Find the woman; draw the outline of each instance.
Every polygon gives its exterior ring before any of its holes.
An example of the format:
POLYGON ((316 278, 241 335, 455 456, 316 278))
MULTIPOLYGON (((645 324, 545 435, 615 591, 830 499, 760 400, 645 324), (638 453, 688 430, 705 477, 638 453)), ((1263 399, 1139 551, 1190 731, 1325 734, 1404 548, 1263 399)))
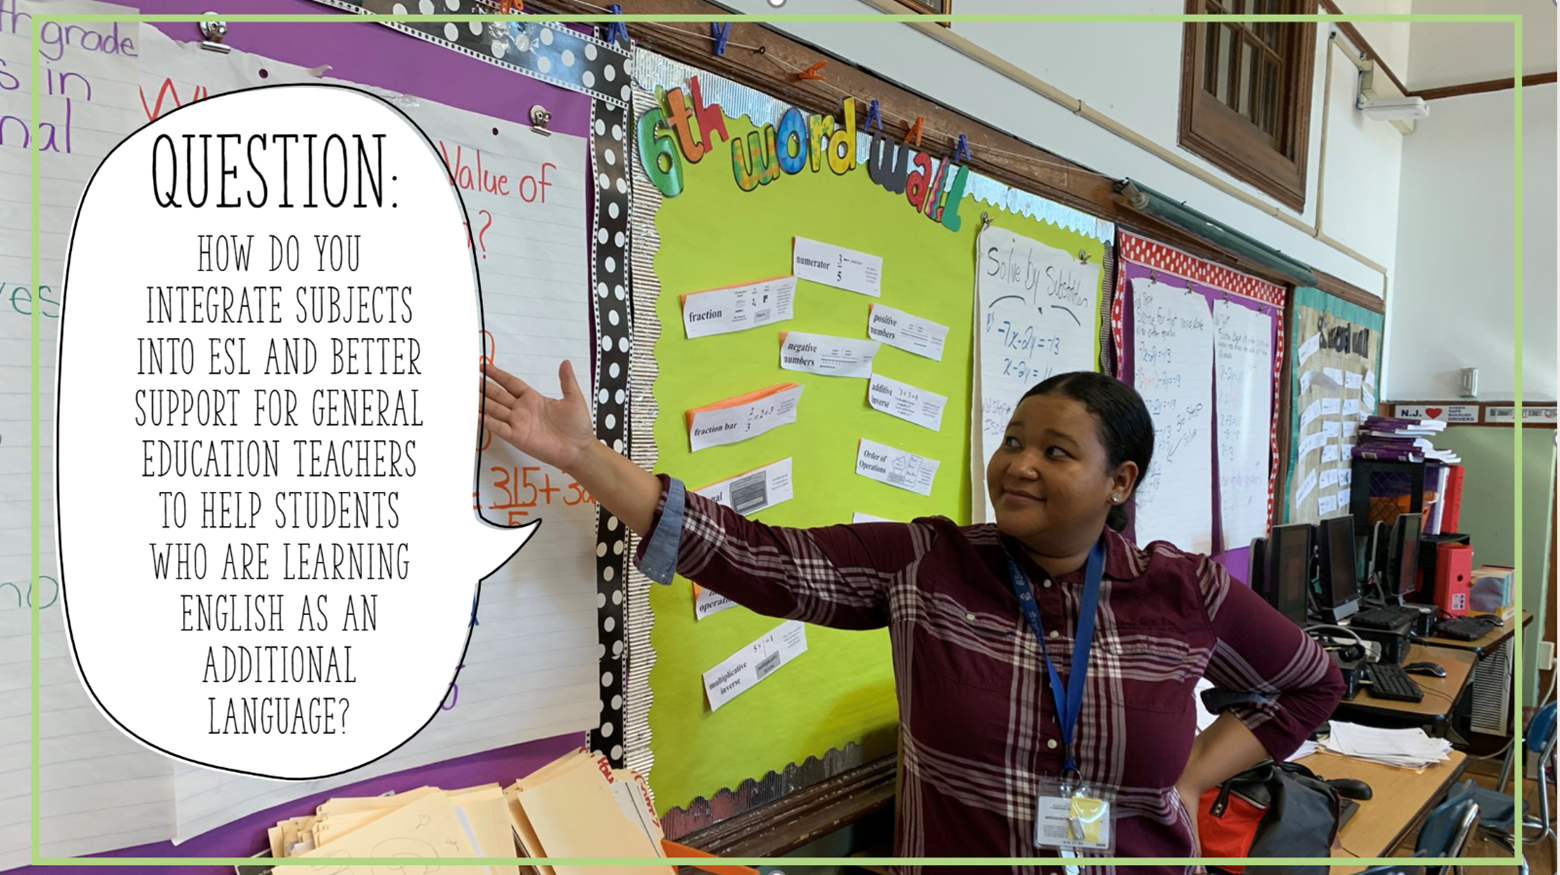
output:
POLYGON ((1035 847, 1036 817, 1067 818, 1098 815, 1100 807, 1065 802, 1075 795, 1108 801, 1116 856, 1185 858, 1196 853, 1195 809, 1202 792, 1268 757, 1285 758, 1330 715, 1344 688, 1338 671, 1317 644, 1216 564, 1160 541, 1140 550, 1118 532, 1127 524, 1123 507, 1151 462, 1153 424, 1136 390, 1108 376, 1083 372, 1058 375, 1036 386, 1020 401, 986 475, 997 523, 961 528, 945 518, 809 529, 766 527, 688 491, 676 480, 651 475, 595 440, 585 400, 566 361, 560 369, 562 400, 548 398, 490 365, 483 422, 498 437, 575 477, 602 505, 643 536, 638 563, 648 577, 668 584, 674 571, 759 613, 839 628, 889 628, 900 712, 901 780, 896 856, 1055 856, 1055 847, 1035 847), (1193 686, 1204 674, 1221 689, 1254 694, 1196 735, 1193 686), (1066 774, 1069 734, 1077 777, 1066 774), (1098 602, 1080 629, 1085 601, 1098 602), (1088 654, 1075 680, 1074 655, 1088 654))

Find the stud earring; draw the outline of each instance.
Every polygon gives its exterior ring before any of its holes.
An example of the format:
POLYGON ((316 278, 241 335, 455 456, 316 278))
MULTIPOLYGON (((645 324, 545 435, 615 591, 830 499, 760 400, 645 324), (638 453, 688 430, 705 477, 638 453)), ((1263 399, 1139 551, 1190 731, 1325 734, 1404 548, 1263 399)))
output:
POLYGON ((1121 495, 1119 493, 1111 495, 1111 500, 1113 504, 1118 504, 1122 501, 1121 495))

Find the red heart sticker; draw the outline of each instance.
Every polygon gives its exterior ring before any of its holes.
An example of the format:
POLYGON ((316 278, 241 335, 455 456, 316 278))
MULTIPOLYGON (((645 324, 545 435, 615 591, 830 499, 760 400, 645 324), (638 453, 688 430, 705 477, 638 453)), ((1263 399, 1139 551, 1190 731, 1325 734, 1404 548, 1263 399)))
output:
POLYGON ((1444 408, 1425 408, 1425 413, 1429 419, 1440 419, 1444 412, 1444 408))

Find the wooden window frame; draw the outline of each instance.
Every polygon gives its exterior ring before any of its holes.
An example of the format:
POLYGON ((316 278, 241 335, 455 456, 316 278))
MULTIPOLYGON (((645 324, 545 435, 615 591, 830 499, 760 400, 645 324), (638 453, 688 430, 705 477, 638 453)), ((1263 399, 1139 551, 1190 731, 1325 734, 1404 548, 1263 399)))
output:
MULTIPOLYGON (((936 0, 940 5, 940 10, 931 10, 916 0, 897 0, 898 3, 913 12, 929 15, 951 15, 953 0, 936 0)), ((951 27, 951 22, 935 22, 945 27, 951 27)))
MULTIPOLYGON (((1286 25, 1285 35, 1293 59, 1279 88, 1294 95, 1279 112, 1277 143, 1243 116, 1203 90, 1205 25, 1189 22, 1184 26, 1179 144, 1238 179, 1249 184, 1298 213, 1304 210, 1307 187, 1307 157, 1314 72, 1316 23, 1286 25)), ((1186 0, 1187 14, 1202 13, 1203 0, 1186 0)), ((1304 14, 1316 12, 1317 0, 1302 0, 1304 14)))

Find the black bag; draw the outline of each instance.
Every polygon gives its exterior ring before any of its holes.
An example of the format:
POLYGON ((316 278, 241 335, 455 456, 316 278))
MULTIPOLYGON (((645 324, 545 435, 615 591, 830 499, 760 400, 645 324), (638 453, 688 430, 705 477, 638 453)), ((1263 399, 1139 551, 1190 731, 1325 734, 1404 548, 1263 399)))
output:
MULTIPOLYGON (((1293 763, 1275 763, 1270 760, 1231 778, 1205 793, 1200 801, 1198 823, 1202 857, 1307 857, 1321 859, 1329 856, 1340 827, 1342 804, 1339 793, 1304 766, 1293 763)), ((1312 866, 1260 866, 1262 873, 1292 873, 1296 875, 1328 875, 1327 864, 1312 866)), ((1247 867, 1222 867, 1217 870, 1240 874, 1247 867)))

